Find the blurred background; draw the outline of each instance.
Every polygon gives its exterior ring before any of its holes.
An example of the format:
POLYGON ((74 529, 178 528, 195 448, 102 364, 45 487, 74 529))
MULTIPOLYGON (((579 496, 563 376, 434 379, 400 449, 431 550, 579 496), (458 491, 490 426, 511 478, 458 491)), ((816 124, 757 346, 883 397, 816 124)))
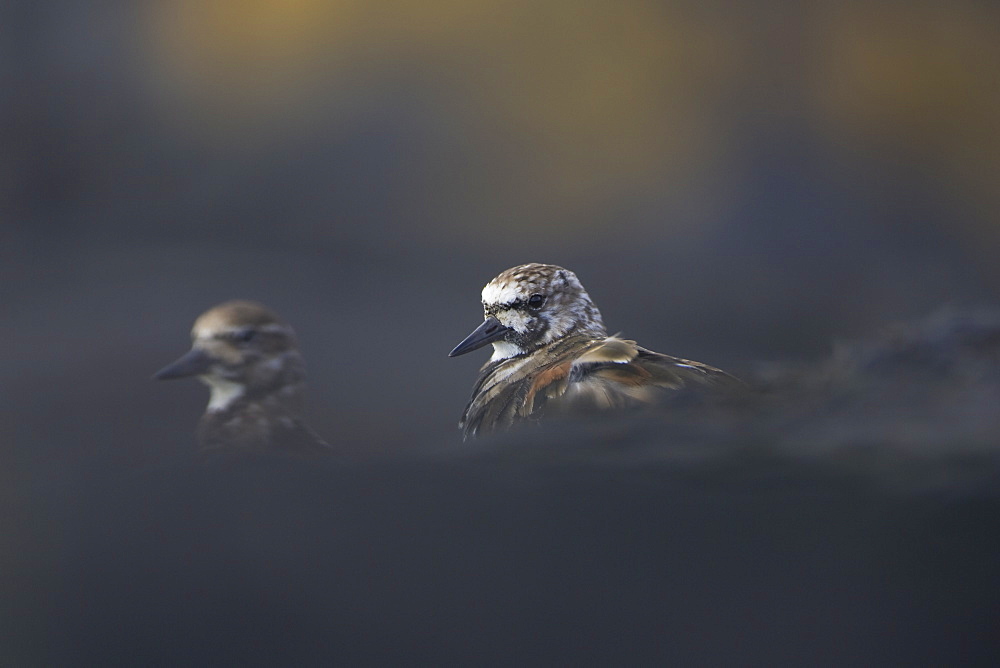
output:
POLYGON ((80 438, 142 460, 142 451, 175 448, 190 432, 208 393, 195 383, 153 384, 148 376, 187 349, 189 328, 198 313, 227 298, 252 298, 270 305, 297 328, 311 375, 311 419, 319 430, 361 451, 408 448, 417 440, 450 438, 484 354, 447 360, 446 352, 481 320, 478 290, 504 268, 533 260, 561 264, 578 272, 610 327, 654 349, 748 373, 755 362, 825 356, 836 339, 864 336, 896 320, 923 316, 944 305, 994 303, 1000 293, 1000 188, 1000 88, 1000 9, 982 2, 816 3, 755 2, 739 9, 713 2, 418 2, 197 0, 189 2, 9 3, 3 8, 2 253, 3 425, 9 439, 81 455, 80 438))
POLYGON ((504 268, 533 261, 561 264, 577 272, 610 327, 652 349, 703 361, 748 377, 770 362, 806 362, 827 357, 834 344, 949 307, 996 305, 1000 292, 1000 132, 1000 6, 976 0, 779 2, 530 1, 194 0, 83 3, 51 0, 0 6, 0 286, 0 418, 6 493, 14 507, 28 503, 23 481, 39 470, 75 478, 99 462, 142 468, 193 448, 193 431, 208 394, 197 382, 152 383, 149 376, 188 349, 190 324, 207 307, 234 297, 270 305, 296 328, 310 374, 309 422, 354 456, 394 455, 459 445, 457 422, 486 351, 451 360, 446 353, 482 320, 478 290, 504 268))

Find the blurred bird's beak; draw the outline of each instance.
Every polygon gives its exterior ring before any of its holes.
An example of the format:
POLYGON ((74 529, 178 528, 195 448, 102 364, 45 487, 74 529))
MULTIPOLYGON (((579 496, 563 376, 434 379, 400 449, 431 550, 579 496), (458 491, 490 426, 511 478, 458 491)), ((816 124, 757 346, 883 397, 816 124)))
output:
POLYGON ((204 351, 198 348, 194 348, 174 362, 155 373, 152 379, 161 380, 201 375, 208 372, 214 360, 204 351))
POLYGON ((470 334, 449 353, 449 357, 455 357, 477 349, 502 338, 511 329, 501 324, 495 317, 489 317, 476 329, 470 334))

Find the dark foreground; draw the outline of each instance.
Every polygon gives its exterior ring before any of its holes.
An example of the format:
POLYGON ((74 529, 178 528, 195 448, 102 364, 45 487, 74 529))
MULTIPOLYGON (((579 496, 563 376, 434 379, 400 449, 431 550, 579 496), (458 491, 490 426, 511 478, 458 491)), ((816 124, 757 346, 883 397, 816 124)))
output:
POLYGON ((850 350, 811 370, 777 369, 759 403, 710 412, 681 407, 664 417, 548 425, 494 439, 402 456, 309 464, 275 457, 198 466, 194 461, 170 461, 137 469, 97 455, 12 476, 3 551, 0 664, 7 665, 866 665, 998 665, 1000 594, 1000 320, 948 317, 850 350))
POLYGON ((931 460, 863 450, 809 461, 740 447, 696 452, 679 447, 654 461, 635 462, 620 452, 607 456, 528 452, 428 456, 418 460, 314 466, 283 460, 258 460, 208 468, 182 465, 130 475, 95 472, 29 508, 31 544, 15 563, 19 579, 5 601, 4 665, 362 664, 589 665, 647 662, 866 665, 982 665, 997 654, 996 610, 1000 600, 1000 464, 995 457, 971 454, 931 460))

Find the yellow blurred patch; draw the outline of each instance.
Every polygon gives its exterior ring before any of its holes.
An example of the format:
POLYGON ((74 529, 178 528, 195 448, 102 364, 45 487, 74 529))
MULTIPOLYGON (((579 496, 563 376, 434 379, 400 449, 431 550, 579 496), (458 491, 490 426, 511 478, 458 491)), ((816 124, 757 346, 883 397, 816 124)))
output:
POLYGON ((486 156, 487 171, 443 208, 480 202, 479 215, 494 214, 515 231, 558 238, 594 219, 593 207, 617 195, 659 184, 662 192, 684 187, 686 175, 703 169, 720 150, 712 115, 719 96, 738 77, 744 61, 736 29, 705 15, 634 1, 615 3, 569 1, 527 2, 438 0, 425 2, 186 0, 159 3, 150 15, 151 47, 174 105, 211 134, 259 135, 261 122, 287 129, 287 118, 332 127, 364 106, 366 92, 377 89, 380 78, 400 75, 426 83, 477 154, 486 156))
MULTIPOLYGON (((1000 11, 990 5, 912 2, 873 5, 866 3, 838 5, 823 16, 815 91, 818 114, 843 141, 907 155, 916 162, 937 166, 940 185, 954 193, 956 204, 976 212, 966 220, 992 220, 984 211, 1000 209, 1000 133, 995 130, 1000 113, 1000 11)), ((996 262, 993 250, 1000 241, 1000 226, 992 222, 961 231, 960 237, 970 241, 970 251, 990 267, 996 262)))

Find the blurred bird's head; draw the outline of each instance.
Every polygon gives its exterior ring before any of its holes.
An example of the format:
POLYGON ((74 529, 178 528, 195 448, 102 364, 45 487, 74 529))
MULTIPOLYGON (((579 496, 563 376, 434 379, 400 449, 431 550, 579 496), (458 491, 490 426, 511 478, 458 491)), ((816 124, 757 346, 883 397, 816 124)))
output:
POLYGON ((189 352, 154 375, 154 380, 196 376, 210 387, 212 392, 208 410, 223 410, 240 398, 252 399, 282 393, 292 399, 298 395, 304 374, 293 330, 266 307, 250 301, 229 301, 206 311, 195 322, 191 333, 193 344, 189 352))
POLYGON ((485 322, 450 352, 450 356, 458 356, 492 343, 494 347, 493 360, 500 360, 532 352, 570 334, 580 334, 598 337, 606 336, 601 315, 574 273, 559 266, 533 263, 512 267, 501 273, 483 288, 482 297, 485 322))

